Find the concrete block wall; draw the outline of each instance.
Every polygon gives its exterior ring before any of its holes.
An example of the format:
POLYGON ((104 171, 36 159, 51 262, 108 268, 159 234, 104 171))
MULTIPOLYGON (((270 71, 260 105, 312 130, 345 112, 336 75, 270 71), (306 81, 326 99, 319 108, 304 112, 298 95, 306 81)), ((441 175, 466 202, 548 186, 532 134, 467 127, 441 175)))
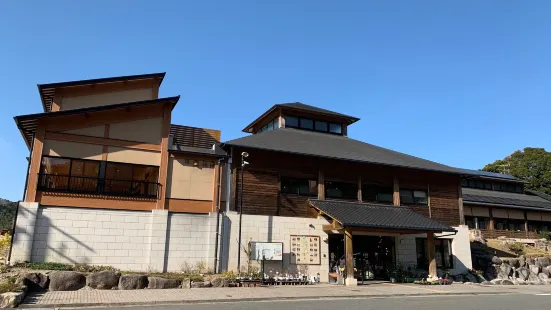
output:
MULTIPOLYGON (((329 262, 329 249, 327 241, 327 233, 322 230, 322 226, 330 223, 322 218, 309 218, 251 215, 243 215, 242 222, 242 246, 246 247, 250 241, 263 242, 283 242, 283 262, 265 262, 265 268, 268 274, 270 270, 279 272, 287 270, 294 273, 304 268, 299 266, 307 266, 307 273, 312 276, 319 273, 322 282, 328 282, 329 262), (319 236, 321 240, 321 265, 291 265, 290 260, 291 235, 308 235, 319 236)), ((227 269, 237 271, 238 247, 239 214, 235 212, 228 212, 227 216, 229 224, 227 228, 229 232, 229 239, 227 269)), ((247 259, 247 255, 241 248, 241 265, 246 271, 247 259)), ((259 266, 259 262, 253 262, 254 266, 259 266)))
POLYGON ((15 234, 13 237, 13 242, 10 262, 27 260, 31 255, 35 230, 35 223, 39 207, 39 203, 33 203, 21 202, 19 205, 15 230, 15 234))
MULTIPOLYGON (((450 235, 450 233, 436 234, 434 235, 438 238, 447 239, 452 239, 452 253, 454 257, 453 265, 455 267, 449 271, 454 274, 459 274, 467 272, 468 269, 472 269, 471 253, 470 248, 469 231, 467 226, 452 227, 458 231, 455 235, 450 235)), ((417 261, 416 238, 426 238, 426 234, 419 234, 417 235, 400 235, 395 237, 396 245, 396 261, 406 267, 410 266, 413 267, 417 265, 417 261)))

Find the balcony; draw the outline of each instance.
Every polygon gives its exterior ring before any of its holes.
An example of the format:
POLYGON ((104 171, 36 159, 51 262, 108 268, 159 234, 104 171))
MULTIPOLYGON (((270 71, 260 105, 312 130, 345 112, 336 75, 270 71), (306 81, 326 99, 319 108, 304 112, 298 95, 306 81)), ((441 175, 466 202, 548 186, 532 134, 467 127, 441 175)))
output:
POLYGON ((92 177, 87 177, 47 174, 39 174, 37 190, 47 192, 56 192, 82 194, 128 197, 158 199, 159 189, 159 183, 129 180, 121 180, 92 177))

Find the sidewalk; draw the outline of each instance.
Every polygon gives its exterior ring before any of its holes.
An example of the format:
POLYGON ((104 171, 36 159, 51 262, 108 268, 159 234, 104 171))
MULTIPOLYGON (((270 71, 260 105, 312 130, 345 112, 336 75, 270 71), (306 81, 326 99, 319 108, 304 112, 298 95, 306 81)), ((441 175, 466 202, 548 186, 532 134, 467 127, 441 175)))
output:
POLYGON ((324 284, 311 286, 288 286, 237 288, 210 288, 188 289, 148 290, 130 290, 126 291, 110 290, 88 290, 61 292, 49 292, 41 294, 29 295, 19 307, 24 308, 95 306, 162 304, 239 301, 293 299, 332 298, 377 297, 412 296, 482 294, 499 294, 518 293, 518 287, 512 286, 486 286, 457 284, 448 286, 427 286, 408 284, 394 284, 386 283, 352 287, 348 287, 324 284))

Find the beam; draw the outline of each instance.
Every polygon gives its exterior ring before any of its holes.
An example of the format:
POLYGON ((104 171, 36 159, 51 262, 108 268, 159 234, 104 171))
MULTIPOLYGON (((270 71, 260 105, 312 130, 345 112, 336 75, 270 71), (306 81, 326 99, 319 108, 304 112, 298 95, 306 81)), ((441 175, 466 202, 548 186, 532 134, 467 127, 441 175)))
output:
MULTIPOLYGON (((45 132, 45 139, 64 141, 89 144, 93 144, 107 146, 125 147, 126 148, 143 150, 152 151, 161 151, 161 146, 156 144, 150 144, 146 143, 123 140, 79 135, 63 133, 55 132, 45 132)), ((108 133, 108 128, 104 131, 108 133)))
POLYGON ((489 208, 489 218, 490 216, 489 223, 489 230, 493 231, 495 229, 495 225, 493 215, 492 208, 489 208))
POLYGON ((400 200, 399 183, 397 177, 394 177, 393 188, 393 205, 396 206, 400 206, 401 204, 400 200))
POLYGON ((464 207, 463 204, 462 190, 461 183, 459 183, 458 190, 458 203, 459 209, 460 225, 465 225, 464 207))
POLYGON ((171 116, 172 106, 169 104, 165 104, 163 111, 163 125, 162 129, 161 150, 161 158, 159 172, 159 178, 158 182, 160 185, 160 190, 161 190, 159 199, 157 202, 157 209, 165 209, 165 203, 167 186, 168 163, 168 143, 170 130, 171 116))
POLYGON ((37 202, 37 196, 38 176, 41 164, 43 150, 43 146, 45 134, 45 127, 39 123, 33 142, 33 146, 30 161, 30 165, 28 179, 25 198, 25 202, 37 202))
POLYGON ((328 231, 339 230, 343 229, 343 227, 340 223, 333 219, 331 224, 327 225, 322 225, 322 230, 324 231, 328 231))
POLYGON ((325 183, 324 172, 320 169, 318 172, 318 199, 321 200, 325 200, 325 183))
POLYGON ((362 202, 362 180, 361 176, 358 176, 358 183, 357 198, 359 202, 362 202))
POLYGON ((354 279, 354 273, 353 256, 353 252, 352 231, 349 229, 345 229, 344 233, 345 239, 345 261, 346 279, 354 279))
POLYGON ((427 235, 428 256, 429 275, 432 279, 437 277, 437 268, 435 254, 435 248, 434 233, 430 231, 427 235))

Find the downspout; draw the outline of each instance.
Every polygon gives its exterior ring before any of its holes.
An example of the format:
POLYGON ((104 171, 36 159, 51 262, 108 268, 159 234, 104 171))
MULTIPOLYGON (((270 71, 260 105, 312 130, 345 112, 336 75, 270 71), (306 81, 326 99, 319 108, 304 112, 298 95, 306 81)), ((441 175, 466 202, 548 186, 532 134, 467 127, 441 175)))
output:
POLYGON ((219 260, 218 257, 218 249, 220 233, 220 205, 219 201, 221 186, 221 179, 220 175, 221 169, 221 164, 223 161, 223 159, 218 159, 218 169, 217 173, 218 175, 216 195, 215 196, 217 217, 216 228, 215 250, 214 261, 214 267, 213 269, 215 274, 217 273, 219 260))

